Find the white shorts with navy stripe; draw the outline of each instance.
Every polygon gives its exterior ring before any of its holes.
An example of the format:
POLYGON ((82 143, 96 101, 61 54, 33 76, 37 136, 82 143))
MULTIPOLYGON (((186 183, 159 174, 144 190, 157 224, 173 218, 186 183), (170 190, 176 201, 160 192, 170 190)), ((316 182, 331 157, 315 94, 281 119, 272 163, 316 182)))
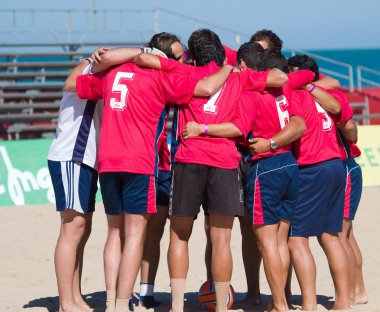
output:
POLYGON ((84 164, 71 161, 54 161, 48 160, 48 165, 54 189, 57 211, 63 211, 69 209, 73 209, 78 212, 86 214, 95 210, 95 197, 97 190, 97 186, 98 174, 96 170, 84 164))

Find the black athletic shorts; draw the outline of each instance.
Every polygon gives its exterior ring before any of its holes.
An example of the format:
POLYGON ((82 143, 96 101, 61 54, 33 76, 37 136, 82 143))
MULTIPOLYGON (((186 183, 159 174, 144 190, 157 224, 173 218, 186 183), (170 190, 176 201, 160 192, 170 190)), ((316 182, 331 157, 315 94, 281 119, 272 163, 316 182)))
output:
POLYGON ((239 216, 244 215, 243 199, 241 189, 241 183, 238 168, 234 169, 224 169, 198 164, 174 163, 171 198, 169 206, 169 215, 178 216, 195 216, 199 213, 201 204, 205 204, 204 207, 209 215, 233 215, 239 216))

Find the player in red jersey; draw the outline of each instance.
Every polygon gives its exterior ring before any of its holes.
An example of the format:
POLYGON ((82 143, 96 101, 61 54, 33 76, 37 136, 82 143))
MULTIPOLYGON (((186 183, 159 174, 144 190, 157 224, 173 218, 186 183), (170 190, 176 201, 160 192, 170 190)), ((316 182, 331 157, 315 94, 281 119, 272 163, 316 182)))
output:
MULTIPOLYGON (((230 251, 220 247, 229 240, 230 226, 235 214, 239 214, 242 212, 233 210, 239 209, 238 186, 233 183, 239 182, 237 178, 231 180, 228 175, 235 174, 240 156, 237 152, 234 143, 224 139, 212 139, 205 137, 195 142, 183 141, 183 137, 176 155, 176 161, 173 180, 173 191, 171 219, 171 240, 168 257, 170 270, 173 300, 172 309, 176 311, 183 309, 183 297, 185 278, 187 272, 188 262, 176 258, 184 254, 187 255, 187 243, 194 216, 199 212, 199 205, 207 198, 206 208, 210 209, 211 227, 211 237, 215 242, 217 230, 215 224, 219 222, 224 222, 224 226, 219 229, 218 239, 215 243, 214 251, 217 256, 213 257, 213 275, 216 285, 217 296, 219 303, 218 309, 222 310, 226 309, 223 297, 227 294, 231 272, 229 258, 230 251), (186 197, 190 199, 183 202, 180 184, 185 180, 178 178, 185 175, 189 179, 198 179, 197 182, 191 183, 187 180, 188 184, 199 185, 199 190, 191 189, 186 197), (208 194, 203 197, 203 183, 210 183, 221 192, 228 193, 228 199, 221 194, 208 194), (224 175, 224 179, 219 178, 215 180, 211 177, 220 174, 224 175), (199 178, 209 171, 210 178, 199 178), (227 177, 229 185, 227 189, 221 183, 225 183, 227 177), (223 203, 224 208, 216 201, 217 197, 223 203), (192 177, 192 172, 197 175, 192 177), (217 266, 219 270, 215 272, 217 266), (235 201, 231 202, 234 197, 235 201)), ((233 75, 227 82, 225 87, 213 98, 208 102, 203 99, 193 99, 192 105, 181 109, 180 126, 189 120, 197 119, 222 120, 231 115, 235 102, 242 88, 242 83, 246 85, 249 81, 245 77, 250 71, 233 75)), ((206 56, 217 47, 220 52, 220 41, 210 46, 208 40, 205 44, 193 37, 200 32, 195 32, 189 40, 190 51, 197 64, 204 65, 206 56), (206 50, 205 45, 211 50, 206 50)), ((259 83, 265 87, 265 79, 259 83)))
MULTIPOLYGON (((160 257, 160 243, 168 215, 168 209, 170 193, 171 179, 171 170, 170 166, 171 160, 171 155, 168 146, 168 132, 166 131, 168 118, 166 118, 164 125, 164 130, 159 140, 158 147, 158 175, 156 179, 156 186, 157 192, 156 197, 157 213, 152 215, 148 223, 140 274, 140 287, 139 298, 142 305, 146 308, 151 308, 159 305, 160 303, 154 299, 154 285, 160 257)), ((151 48, 157 48, 166 54, 168 58, 180 61, 184 61, 184 48, 178 37, 172 34, 163 32, 154 35, 148 45, 151 48)), ((165 109, 169 111, 171 105, 168 103, 165 109)))
MULTIPOLYGON (((338 234, 348 256, 349 264, 350 300, 352 304, 366 304, 368 300, 364 284, 362 270, 362 258, 360 250, 353 233, 353 228, 352 221, 354 220, 361 196, 362 186, 362 176, 360 166, 355 162, 354 158, 360 156, 360 151, 356 144, 358 138, 357 133, 357 127, 352 118, 353 112, 344 93, 340 90, 328 89, 327 91, 337 99, 341 106, 341 112, 337 114, 333 107, 327 106, 322 103, 321 104, 324 109, 332 114, 332 118, 337 128, 338 145, 341 153, 341 159, 346 169, 346 183, 343 221, 342 232, 338 234)), ((298 57, 298 62, 302 64, 302 68, 308 68, 319 74, 318 64, 310 57, 306 56, 298 57)))
MULTIPOLYGON (((291 148, 290 143, 298 138, 305 131, 304 122, 291 108, 289 101, 293 89, 300 87, 314 79, 313 72, 307 71, 305 73, 293 74, 289 76, 289 81, 281 88, 268 88, 264 93, 254 92, 242 92, 232 123, 213 125, 208 125, 208 133, 213 136, 226 136, 231 137, 243 135, 247 138, 252 131, 256 155, 249 161, 252 165, 249 170, 247 187, 248 191, 248 197, 247 201, 252 223, 260 244, 260 248, 263 254, 265 269, 273 297, 273 304, 269 307, 270 311, 288 311, 284 290, 285 282, 289 265, 289 252, 287 248, 287 235, 295 204, 298 188, 298 170, 294 159, 290 153, 291 148), (271 147, 270 142, 276 143, 278 147, 271 147), (267 179, 271 186, 265 188, 267 179)), ((288 71, 286 59, 279 53, 266 53, 268 57, 265 63, 268 68, 279 68, 284 71, 288 71)), ((204 134, 204 126, 192 122, 187 125, 183 131, 187 138, 204 134)), ((238 52, 239 63, 245 69, 248 49, 253 43, 242 45, 238 52)), ((254 64, 249 65, 261 66, 263 64, 254 64)))
MULTIPOLYGON (((334 282, 336 293, 336 299, 333 309, 350 309, 348 286, 348 262, 346 253, 339 239, 338 234, 342 229, 344 190, 344 183, 345 177, 336 137, 335 125, 330 116, 318 103, 326 102, 335 107, 334 112, 339 113, 341 109, 339 102, 325 91, 308 84, 306 91, 295 91, 293 95, 293 104, 299 107, 304 113, 307 130, 300 139, 294 143, 295 156, 300 167, 300 188, 294 220, 291 226, 289 244, 295 270, 300 283, 302 294, 302 308, 306 310, 316 310, 317 306, 316 299, 316 272, 315 263, 308 242, 310 236, 317 236, 320 243, 327 257, 334 282)), ((288 60, 292 69, 303 69, 297 60, 300 56, 295 56, 288 60)))
MULTIPOLYGON (((154 181, 156 146, 155 142, 162 130, 162 124, 158 122, 165 102, 182 103, 187 103, 191 97, 193 92, 197 94, 210 95, 208 88, 203 87, 208 84, 206 79, 197 84, 198 79, 176 73, 165 73, 158 71, 142 69, 131 63, 127 63, 95 75, 87 75, 79 76, 77 80, 77 88, 79 96, 87 98, 104 98, 105 106, 100 140, 99 163, 100 180, 109 226, 117 231, 119 236, 124 231, 125 238, 124 247, 120 259, 114 259, 115 262, 120 261, 118 280, 124 283, 117 283, 117 293, 116 310, 125 311, 128 307, 128 303, 141 259, 143 248, 143 241, 148 215, 155 212, 155 192, 154 181)), ((94 66, 94 71, 99 71, 109 66, 107 54, 116 52, 111 50, 106 52, 102 58, 102 62, 94 66)), ((220 86, 228 76, 232 68, 226 66, 217 74, 212 77, 221 77, 220 86)), ((130 58, 139 53, 140 49, 123 49, 130 58)), ((104 258, 110 259, 110 254, 104 258)))

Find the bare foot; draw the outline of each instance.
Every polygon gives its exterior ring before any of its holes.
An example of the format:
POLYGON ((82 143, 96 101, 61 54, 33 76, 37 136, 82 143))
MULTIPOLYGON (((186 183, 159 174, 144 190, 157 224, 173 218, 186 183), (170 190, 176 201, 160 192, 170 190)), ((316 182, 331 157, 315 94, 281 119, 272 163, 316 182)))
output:
POLYGON ((366 292, 364 289, 364 292, 360 294, 355 294, 355 297, 353 303, 354 305, 367 304, 368 302, 368 297, 366 292))
POLYGON ((73 305, 63 307, 61 306, 60 305, 59 312, 88 312, 92 310, 84 309, 81 307, 77 305, 73 304, 73 305))
POLYGON ((83 299, 81 296, 79 299, 75 299, 75 304, 83 309, 87 311, 93 311, 93 309, 89 306, 88 305, 83 299))

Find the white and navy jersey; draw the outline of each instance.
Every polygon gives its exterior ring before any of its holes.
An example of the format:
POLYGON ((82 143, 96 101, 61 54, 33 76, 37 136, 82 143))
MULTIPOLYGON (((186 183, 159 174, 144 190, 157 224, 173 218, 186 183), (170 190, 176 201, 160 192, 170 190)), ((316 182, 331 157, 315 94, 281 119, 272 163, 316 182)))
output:
POLYGON ((50 148, 48 155, 48 160, 59 161, 73 161, 83 163, 93 168, 97 169, 97 155, 100 133, 101 119, 103 107, 103 103, 80 99, 76 93, 68 92, 64 92, 61 103, 58 124, 56 132, 56 136, 50 148))
MULTIPOLYGON (((100 133, 101 122, 103 107, 103 103, 100 101, 97 102, 80 99, 76 93, 70 92, 64 92, 60 106, 60 110, 56 134, 48 153, 48 159, 55 161, 73 161, 85 164, 93 168, 97 169, 97 156, 100 133)), ((83 73, 88 73, 92 67, 90 63, 83 71, 83 73)))

